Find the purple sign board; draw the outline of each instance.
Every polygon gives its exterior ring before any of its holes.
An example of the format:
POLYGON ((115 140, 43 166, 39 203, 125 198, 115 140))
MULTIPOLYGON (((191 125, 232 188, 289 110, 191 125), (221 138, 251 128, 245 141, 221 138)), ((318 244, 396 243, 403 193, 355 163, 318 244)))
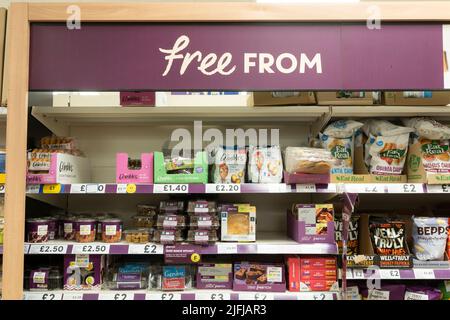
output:
POLYGON ((444 89, 443 44, 443 26, 439 24, 382 24, 381 29, 370 30, 365 24, 131 24, 82 23, 80 30, 68 30, 65 24, 49 23, 36 23, 31 25, 30 71, 30 90, 254 90, 317 90, 424 89, 435 90, 444 89))
POLYGON ((164 259, 165 263, 170 264, 195 264, 200 262, 201 256, 200 257, 201 247, 199 246, 183 244, 178 244, 174 245, 164 245, 164 259))

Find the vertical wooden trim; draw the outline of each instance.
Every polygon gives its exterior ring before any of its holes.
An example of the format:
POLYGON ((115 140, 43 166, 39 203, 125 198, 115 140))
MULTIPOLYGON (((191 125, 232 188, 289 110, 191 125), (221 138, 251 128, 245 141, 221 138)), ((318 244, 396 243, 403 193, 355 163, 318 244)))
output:
POLYGON ((6 163, 5 216, 5 228, 3 262, 3 300, 23 299, 24 240, 25 216, 26 176, 27 119, 28 99, 29 48, 29 40, 30 34, 28 16, 28 5, 24 3, 12 3, 9 12, 10 25, 10 34, 15 36, 9 38, 8 48, 9 52, 9 61, 8 86, 8 106, 7 125, 6 146, 7 150, 6 163))

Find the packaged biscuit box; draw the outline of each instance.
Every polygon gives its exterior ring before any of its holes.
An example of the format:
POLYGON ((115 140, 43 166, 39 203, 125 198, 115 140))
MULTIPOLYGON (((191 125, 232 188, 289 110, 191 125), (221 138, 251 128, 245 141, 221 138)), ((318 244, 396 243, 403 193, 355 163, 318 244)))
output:
POLYGON ((285 269, 284 264, 258 263, 240 262, 242 263, 235 263, 234 268, 234 273, 233 290, 238 291, 255 291, 278 292, 283 292, 286 290, 285 269))
POLYGON ((213 176, 213 182, 221 184, 236 183, 244 183, 245 181, 246 168, 247 158, 247 152, 246 148, 242 148, 237 146, 224 146, 215 148, 214 153, 213 176))
POLYGON ((229 205, 221 207, 221 241, 256 241, 256 207, 246 204, 238 204, 236 205, 229 205))

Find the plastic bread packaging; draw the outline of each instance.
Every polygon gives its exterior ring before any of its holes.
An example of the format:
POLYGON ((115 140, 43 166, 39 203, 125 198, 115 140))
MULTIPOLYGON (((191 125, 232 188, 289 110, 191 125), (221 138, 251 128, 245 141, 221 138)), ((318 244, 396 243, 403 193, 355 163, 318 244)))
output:
POLYGON ((445 252, 448 236, 448 218, 424 217, 413 217, 413 230, 412 234, 414 243, 413 252, 418 260, 433 260, 440 261, 444 260, 445 252))
POLYGON ((326 174, 330 172, 331 167, 340 164, 336 159, 334 159, 330 151, 318 148, 298 147, 287 147, 285 151, 285 159, 286 171, 289 173, 301 173, 322 174, 326 174))
POLYGON ((409 127, 404 127, 393 124, 388 121, 384 120, 371 119, 365 122, 362 129, 367 136, 396 136, 400 135, 407 134, 414 132, 414 129, 409 127))
POLYGON ((165 244, 172 244, 182 242, 185 240, 185 234, 184 230, 179 229, 175 230, 174 229, 170 230, 155 230, 153 240, 155 242, 165 244))
POLYGON ((160 213, 166 213, 170 214, 183 213, 184 211, 184 202, 182 201, 162 201, 161 200, 159 209, 160 213))
POLYGON ((352 137, 357 129, 361 128, 364 124, 361 122, 356 121, 352 120, 339 120, 334 122, 327 126, 323 132, 324 135, 333 137, 334 138, 347 138, 352 137))
POLYGON ((450 140, 450 127, 444 125, 432 119, 423 117, 418 117, 416 118, 408 118, 403 120, 403 124, 414 129, 417 136, 428 139, 433 140, 450 140))
POLYGON ((229 184, 230 183, 244 183, 245 179, 247 158, 247 149, 237 146, 219 146, 214 149, 213 178, 213 183, 229 184))
POLYGON ((71 137, 64 137, 50 136, 46 136, 48 137, 43 137, 40 142, 41 148, 45 149, 56 150, 73 150, 77 149, 76 146, 76 142, 75 138, 71 137))
POLYGON ((282 181, 283 169, 283 165, 281 151, 279 145, 273 146, 259 147, 253 146, 249 146, 248 151, 248 155, 249 159, 248 164, 248 172, 249 182, 256 183, 279 183, 282 181))

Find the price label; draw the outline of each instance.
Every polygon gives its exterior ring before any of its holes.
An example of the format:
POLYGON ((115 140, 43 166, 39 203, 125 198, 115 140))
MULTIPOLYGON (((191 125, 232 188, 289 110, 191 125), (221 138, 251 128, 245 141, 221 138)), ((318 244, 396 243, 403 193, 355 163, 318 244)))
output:
POLYGON ((63 295, 63 300, 67 300, 78 301, 83 300, 83 293, 73 292, 65 292, 63 295))
POLYGON ((128 249, 128 253, 131 254, 163 254, 163 247, 162 245, 152 244, 130 244, 128 249))
POLYGON ((109 253, 109 244, 84 244, 86 245, 80 244, 78 244, 73 246, 72 253, 75 254, 105 254, 109 253))
POLYGON ((30 292, 26 292, 24 295, 24 299, 27 300, 62 300, 62 293, 51 292, 51 293, 30 292))
POLYGON ((398 269, 380 269, 379 272, 381 279, 401 279, 400 272, 398 269))
POLYGON ((5 185, 4 184, 0 184, 0 194, 6 193, 5 192, 5 185))
POLYGON ((154 187, 154 193, 188 193, 188 184, 155 184, 154 187))
POLYGON ((327 299, 327 295, 324 293, 317 293, 313 294, 313 300, 329 300, 331 299, 327 299))
POLYGON ((121 301, 130 300, 134 300, 134 294, 125 292, 116 293, 112 292, 114 293, 100 293, 98 299, 99 300, 117 300, 121 301))
POLYGON ((260 292, 256 293, 240 293, 239 296, 239 300, 274 300, 274 295, 270 293, 263 292, 260 292))
POLYGON ((27 185, 26 189, 26 193, 29 194, 39 194, 40 190, 40 185, 27 185))
POLYGON ((46 244, 39 245, 33 244, 32 246, 31 244, 28 253, 31 254, 66 254, 67 252, 67 245, 53 244, 48 245, 46 244))
POLYGON ((153 300, 166 301, 177 300, 181 300, 181 294, 179 293, 175 293, 169 292, 167 293, 152 293, 146 294, 146 300, 153 300))
POLYGON ((240 193, 241 191, 241 185, 239 184, 207 184, 206 187, 206 193, 240 193))
POLYGON ((422 184, 413 184, 408 183, 404 184, 387 184, 387 187, 388 193, 423 193, 424 189, 422 184))
POLYGON ((70 193, 73 194, 85 194, 87 191, 87 185, 85 184, 72 184, 70 189, 70 193))
POLYGON ((433 269, 422 269, 418 268, 413 270, 414 272, 415 279, 435 279, 435 274, 433 269))
POLYGON ((345 184, 343 189, 347 192, 352 193, 383 193, 385 192, 384 187, 384 185, 380 184, 345 184))
POLYGON ((24 254, 28 254, 30 247, 30 245, 28 244, 24 244, 24 254))
POLYGON ((218 243, 216 244, 217 248, 217 253, 220 254, 236 254, 237 252, 237 244, 233 243, 218 243))
POLYGON ((88 193, 97 194, 101 194, 105 193, 106 189, 106 184, 89 184, 86 186, 87 192, 88 193))
POLYGON ((46 194, 59 194, 61 191, 61 185, 59 184, 48 184, 43 186, 43 193, 46 194))
POLYGON ((362 269, 354 269, 353 272, 353 279, 365 279, 365 277, 364 270, 362 269))
POLYGON ((317 192, 326 193, 338 193, 338 186, 335 184, 329 184, 324 188, 319 188, 318 187, 317 192))
POLYGON ((349 280, 353 279, 354 278, 353 274, 353 270, 351 269, 347 269, 346 272, 346 279, 349 280))
POLYGON ((299 193, 315 193, 316 191, 316 185, 314 184, 297 184, 296 187, 296 191, 299 193))
POLYGON ((116 191, 117 194, 123 194, 127 193, 127 184, 117 184, 116 191))
POLYGON ((223 293, 219 291, 220 292, 214 293, 200 292, 195 294, 195 300, 230 300, 231 298, 230 294, 228 293, 223 293))
POLYGON ((427 185, 427 192, 430 193, 450 193, 450 186, 449 184, 445 184, 443 185, 427 185))

